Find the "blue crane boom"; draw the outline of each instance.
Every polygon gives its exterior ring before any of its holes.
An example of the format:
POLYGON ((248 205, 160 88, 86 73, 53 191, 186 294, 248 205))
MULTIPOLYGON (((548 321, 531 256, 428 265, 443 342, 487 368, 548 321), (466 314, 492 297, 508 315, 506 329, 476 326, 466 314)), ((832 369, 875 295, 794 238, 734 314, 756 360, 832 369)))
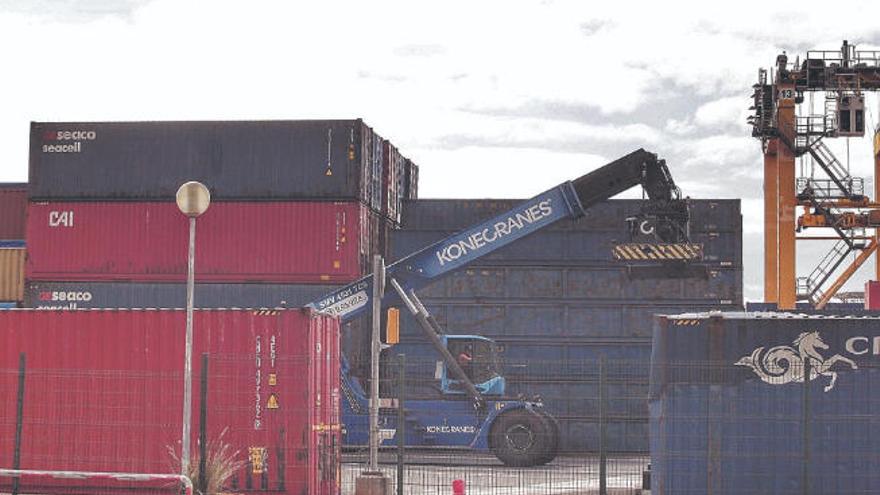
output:
MULTIPOLYGON (((441 277, 465 266, 501 248, 566 218, 582 217, 586 209, 636 185, 642 184, 650 200, 669 204, 680 200, 680 195, 663 160, 659 160, 655 154, 639 149, 573 181, 568 181, 519 204, 510 210, 484 222, 450 236, 405 257, 388 266, 386 270, 386 278, 395 280, 406 293, 423 288, 441 277)), ((373 275, 368 275, 307 305, 317 310, 339 316, 344 323, 371 309, 373 275)), ((383 307, 399 303, 400 299, 397 291, 386 291, 383 301, 383 307)), ((683 222, 687 222, 686 213, 683 222)))

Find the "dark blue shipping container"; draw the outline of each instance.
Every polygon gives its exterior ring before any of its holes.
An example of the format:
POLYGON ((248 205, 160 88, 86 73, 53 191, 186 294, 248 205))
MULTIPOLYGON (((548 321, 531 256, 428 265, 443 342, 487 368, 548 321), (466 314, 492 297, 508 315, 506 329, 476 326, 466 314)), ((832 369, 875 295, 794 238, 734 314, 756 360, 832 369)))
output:
POLYGON ((656 305, 674 303, 679 304, 689 301, 699 304, 738 304, 741 300, 740 285, 741 271, 731 268, 708 269, 703 276, 684 279, 674 278, 637 278, 629 274, 625 266, 612 266, 593 268, 565 266, 561 265, 487 265, 464 269, 436 282, 421 292, 424 298, 440 300, 473 301, 476 297, 481 301, 506 301, 524 303, 564 302, 568 303, 601 304, 616 302, 627 305, 648 303, 656 305))
MULTIPOLYGON (((408 230, 456 231, 475 224, 511 209, 522 201, 517 199, 477 199, 473 200, 451 199, 422 199, 405 202, 401 225, 408 230)), ((600 230, 623 231, 626 218, 639 212, 642 202, 638 200, 616 199, 598 203, 587 210, 585 216, 575 220, 561 221, 548 230, 572 230, 591 231, 600 230)), ((712 199, 710 200, 690 200, 691 228, 693 232, 729 232, 736 233, 742 231, 742 219, 739 199, 722 200, 712 199)))
MULTIPOLYGON (((617 340, 613 341, 550 338, 514 339, 496 338, 502 349, 503 373, 507 380, 509 396, 540 397, 549 411, 558 419, 563 430, 561 451, 565 453, 594 452, 598 450, 600 425, 599 392, 599 361, 604 358, 606 369, 606 423, 608 428, 607 447, 614 452, 646 452, 648 447, 647 420, 647 402, 650 343, 648 339, 617 340)), ((433 376, 435 363, 438 359, 432 348, 423 342, 416 341, 401 344, 387 351, 388 356, 403 353, 407 355, 408 371, 408 397, 436 397, 438 388, 433 376)))
POLYGON ((0 309, 3 309, 16 308, 18 303, 14 302, 0 302, 0 309))
POLYGON ((876 493, 880 482, 880 409, 874 396, 880 385, 880 318, 776 313, 697 313, 657 318, 653 343, 650 393, 652 493, 668 494, 855 494, 876 493), (807 362, 811 373, 803 371, 807 362))
MULTIPOLYGON (((734 304, 690 303, 686 302, 659 304, 634 301, 611 304, 600 301, 594 304, 574 303, 565 301, 527 302, 511 300, 482 300, 478 297, 470 300, 463 298, 456 301, 423 297, 426 306, 438 321, 449 333, 479 335, 495 338, 520 338, 541 340, 563 337, 567 338, 650 339, 653 329, 653 316, 657 314, 675 314, 685 310, 740 309, 734 304)), ((418 341, 423 338, 415 320, 405 312, 401 314, 401 339, 418 341)))
POLYGON ((257 121, 32 123, 31 129, 29 170, 30 198, 34 200, 172 200, 179 186, 189 180, 200 180, 210 189, 214 200, 275 200, 279 199, 358 200, 380 212, 383 195, 382 150, 385 141, 360 120, 318 120, 314 121, 257 121))
MULTIPOLYGON (((613 246, 630 241, 625 231, 568 231, 551 229, 541 231, 503 248, 479 260, 479 265, 507 265, 517 263, 542 264, 562 264, 566 266, 625 266, 622 262, 613 259, 613 246)), ((693 243, 702 244, 706 262, 718 267, 742 267, 742 254, 741 233, 695 233, 690 236, 693 243)), ((451 235, 454 231, 420 230, 405 229, 392 232, 392 259, 398 259, 451 235)))

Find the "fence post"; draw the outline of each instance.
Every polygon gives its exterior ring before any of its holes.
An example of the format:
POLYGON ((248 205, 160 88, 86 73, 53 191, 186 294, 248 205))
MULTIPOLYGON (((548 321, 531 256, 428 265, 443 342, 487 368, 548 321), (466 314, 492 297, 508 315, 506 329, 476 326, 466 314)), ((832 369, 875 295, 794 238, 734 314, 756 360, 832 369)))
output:
POLYGON ((207 426, 208 383, 208 353, 202 353, 200 381, 200 407, 199 430, 199 476, 198 480, 199 486, 199 491, 204 494, 207 493, 207 426))
POLYGON ((606 396, 606 359, 604 355, 601 355, 599 361, 599 418, 600 424, 599 447, 599 495, 607 495, 607 443, 606 396))
POLYGON ((802 494, 809 495, 810 491, 809 486, 810 441, 810 404, 809 395, 811 367, 811 361, 808 356, 803 362, 804 384, 802 391, 802 430, 803 434, 802 443, 802 494))
POLYGON ((405 449, 405 441, 406 423, 404 406, 405 394, 406 358, 405 354, 399 354, 398 391, 398 406, 397 429, 396 433, 397 439, 397 495, 404 495, 404 490, 405 449))
MULTIPOLYGON (((19 364, 16 417, 16 426, 14 443, 13 462, 12 469, 16 470, 20 470, 20 462, 23 422, 23 412, 25 388, 25 378, 26 360, 25 353, 20 353, 19 364)), ((19 476, 13 477, 13 483, 11 493, 13 495, 18 495, 19 489, 19 476)))

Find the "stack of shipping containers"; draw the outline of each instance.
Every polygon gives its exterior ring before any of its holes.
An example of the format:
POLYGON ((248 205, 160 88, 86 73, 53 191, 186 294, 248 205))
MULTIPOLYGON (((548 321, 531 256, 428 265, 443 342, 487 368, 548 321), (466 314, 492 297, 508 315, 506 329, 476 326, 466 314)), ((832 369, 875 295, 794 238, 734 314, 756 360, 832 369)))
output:
POLYGON ((880 480, 876 467, 880 445, 880 435, 876 434, 878 403, 873 391, 879 385, 876 346, 880 319, 875 315, 738 312, 725 312, 679 314, 655 319, 650 393, 652 493, 664 495, 696 494, 791 493, 851 494, 876 493, 880 480), (804 382, 807 364, 810 379, 804 382))
MULTIPOLYGON (((564 452, 596 451, 599 441, 598 369, 601 355, 606 358, 608 407, 607 412, 608 448, 615 451, 646 452, 648 447, 648 386, 653 314, 740 307, 742 303, 741 217, 739 200, 692 200, 691 240, 704 246, 705 266, 700 275, 687 278, 646 278, 612 258, 612 245, 628 240, 625 218, 639 212, 639 200, 612 200, 592 207, 584 218, 561 223, 530 236, 427 288, 421 294, 424 303, 449 333, 490 336, 502 346, 509 393, 541 396, 551 412, 561 421, 564 452)), ((513 200, 419 200, 406 203, 401 229, 393 233, 393 251, 397 258, 514 206, 513 200)), ((413 319, 402 320, 402 345, 395 351, 406 352, 409 362, 422 361, 425 381, 433 375, 433 357, 413 319)), ((430 385, 420 390, 430 395, 430 385)))
POLYGON ((203 182, 211 191, 212 205, 197 221, 196 250, 196 307, 298 307, 338 285, 351 282, 370 270, 373 254, 387 255, 389 232, 398 225, 402 201, 415 195, 417 167, 360 120, 325 121, 76 123, 34 123, 31 130, 30 187, 27 230, 29 237, 25 306, 36 308, 184 307, 189 223, 173 201, 179 185, 191 180, 203 182))
POLYGON ((27 202, 27 185, 15 183, 0 184, 0 308, 19 307, 23 299, 24 285, 25 250, 25 222, 27 202))
MULTIPOLYGON (((185 310, 107 309, 76 311, 17 310, 0 312, 0 389, 6 398, 0 405, 4 418, 22 417, 22 430, 11 420, 0 422, 0 450, 15 453, 22 467, 32 470, 65 470, 128 473, 167 473, 175 467, 182 429, 184 341, 180 336, 186 320, 185 310)), ((201 444, 221 459, 235 451, 234 460, 247 463, 231 473, 227 485, 236 493, 338 494, 339 422, 339 323, 335 318, 304 311, 195 310, 193 344, 195 357, 209 352, 206 369, 198 358, 193 369, 193 462, 197 462, 201 444), (209 441, 198 442, 202 430, 209 441)), ((101 480, 81 478, 74 489, 68 484, 60 493, 123 493, 142 488, 157 493, 173 493, 174 487, 162 489, 155 483, 127 482, 123 487, 101 480)), ((47 478, 25 477, 13 488, 11 478, 0 479, 0 492, 46 493, 47 478)))

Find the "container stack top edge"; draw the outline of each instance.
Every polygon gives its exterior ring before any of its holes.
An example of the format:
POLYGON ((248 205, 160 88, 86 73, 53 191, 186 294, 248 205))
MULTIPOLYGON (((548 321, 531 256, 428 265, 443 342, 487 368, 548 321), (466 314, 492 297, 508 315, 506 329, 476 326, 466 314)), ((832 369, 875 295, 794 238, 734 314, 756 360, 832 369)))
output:
POLYGON ((875 320, 880 319, 880 312, 873 314, 855 314, 851 315, 841 314, 819 314, 792 312, 750 311, 752 312, 740 311, 709 311, 705 312, 682 313, 673 315, 662 315, 662 317, 671 320, 686 320, 716 318, 720 318, 733 320, 776 319, 798 319, 821 320, 848 319, 860 319, 875 320))

